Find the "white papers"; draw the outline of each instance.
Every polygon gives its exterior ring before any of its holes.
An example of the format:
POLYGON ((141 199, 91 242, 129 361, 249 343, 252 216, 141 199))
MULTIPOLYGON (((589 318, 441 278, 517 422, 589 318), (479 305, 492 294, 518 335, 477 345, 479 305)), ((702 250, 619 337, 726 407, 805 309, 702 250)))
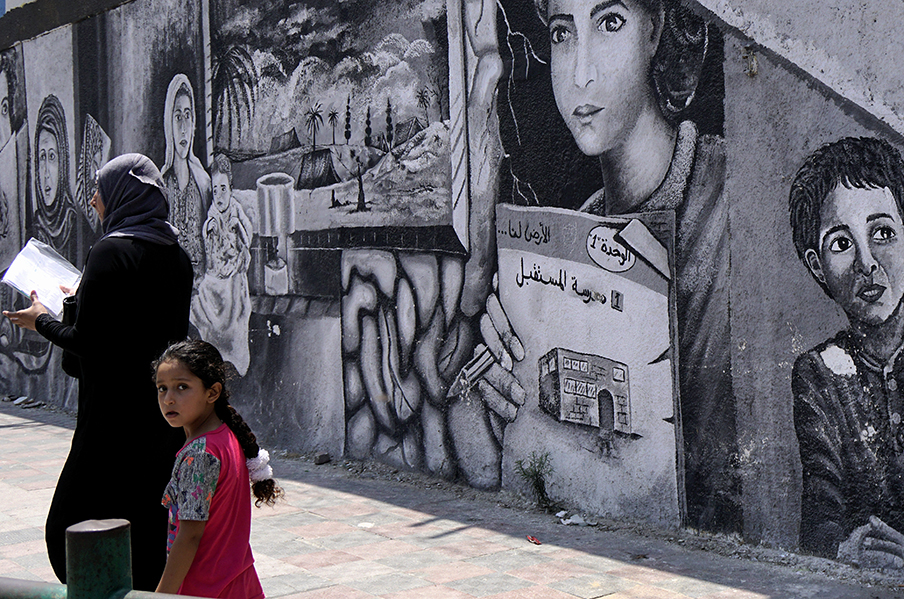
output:
POLYGON ((73 288, 77 287, 81 274, 77 269, 50 246, 32 237, 15 258, 2 278, 2 282, 9 285, 29 298, 32 290, 37 291, 39 301, 56 317, 59 317, 62 311, 64 295, 58 286, 62 285, 73 288))

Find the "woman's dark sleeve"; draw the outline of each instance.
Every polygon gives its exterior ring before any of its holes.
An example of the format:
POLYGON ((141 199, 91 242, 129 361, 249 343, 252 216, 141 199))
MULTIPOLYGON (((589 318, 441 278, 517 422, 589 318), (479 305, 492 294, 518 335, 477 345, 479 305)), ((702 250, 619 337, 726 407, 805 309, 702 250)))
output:
POLYGON ((36 320, 36 331, 59 347, 80 357, 84 357, 97 349, 102 339, 111 337, 117 325, 121 328, 127 327, 121 316, 116 311, 124 306, 125 302, 122 297, 117 298, 116 287, 123 282, 122 278, 121 257, 115 243, 107 240, 100 242, 90 251, 77 295, 78 299, 78 314, 74 325, 68 326, 54 319, 48 314, 40 315, 36 320))
POLYGON ((802 482, 800 544, 802 549, 831 558, 836 556, 838 543, 845 537, 845 504, 843 492, 843 472, 840 433, 830 414, 835 403, 832 399, 831 385, 820 373, 817 357, 804 353, 795 363, 792 374, 792 387, 794 398, 794 422, 799 445, 802 468, 802 482))
POLYGON ((55 320, 51 315, 46 313, 38 316, 35 323, 35 327, 38 333, 43 336, 54 344, 74 353, 72 349, 75 337, 75 327, 65 325, 59 321, 55 320))

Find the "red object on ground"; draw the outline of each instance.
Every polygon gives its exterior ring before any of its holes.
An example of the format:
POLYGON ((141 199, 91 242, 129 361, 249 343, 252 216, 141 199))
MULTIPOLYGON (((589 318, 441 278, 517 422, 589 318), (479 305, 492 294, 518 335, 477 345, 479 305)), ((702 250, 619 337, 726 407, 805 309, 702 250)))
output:
POLYGON ((536 545, 541 545, 541 542, 535 537, 529 535, 526 537, 528 541, 536 545))

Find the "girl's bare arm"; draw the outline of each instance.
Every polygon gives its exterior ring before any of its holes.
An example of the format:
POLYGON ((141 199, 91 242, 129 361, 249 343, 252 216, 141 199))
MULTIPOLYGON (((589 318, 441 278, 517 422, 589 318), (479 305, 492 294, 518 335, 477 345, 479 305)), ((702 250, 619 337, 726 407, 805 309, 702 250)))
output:
POLYGON ((207 521, 201 521, 181 520, 179 530, 172 544, 165 568, 156 592, 163 593, 176 594, 181 586, 192 564, 203 534, 207 521))

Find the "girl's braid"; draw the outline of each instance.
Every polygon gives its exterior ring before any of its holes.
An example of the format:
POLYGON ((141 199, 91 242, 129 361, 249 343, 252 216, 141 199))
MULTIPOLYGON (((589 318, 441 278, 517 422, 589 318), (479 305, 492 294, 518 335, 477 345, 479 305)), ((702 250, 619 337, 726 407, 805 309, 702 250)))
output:
MULTIPOLYGON (((255 436, 240 414, 228 403, 228 399, 221 394, 220 398, 215 402, 215 411, 218 417, 232 430, 240 444, 246 459, 252 459, 257 457, 260 449, 255 436)), ((277 486, 275 480, 271 479, 252 482, 252 491, 256 498, 255 505, 259 507, 264 503, 270 506, 274 505, 277 499, 283 494, 283 490, 277 486)))

